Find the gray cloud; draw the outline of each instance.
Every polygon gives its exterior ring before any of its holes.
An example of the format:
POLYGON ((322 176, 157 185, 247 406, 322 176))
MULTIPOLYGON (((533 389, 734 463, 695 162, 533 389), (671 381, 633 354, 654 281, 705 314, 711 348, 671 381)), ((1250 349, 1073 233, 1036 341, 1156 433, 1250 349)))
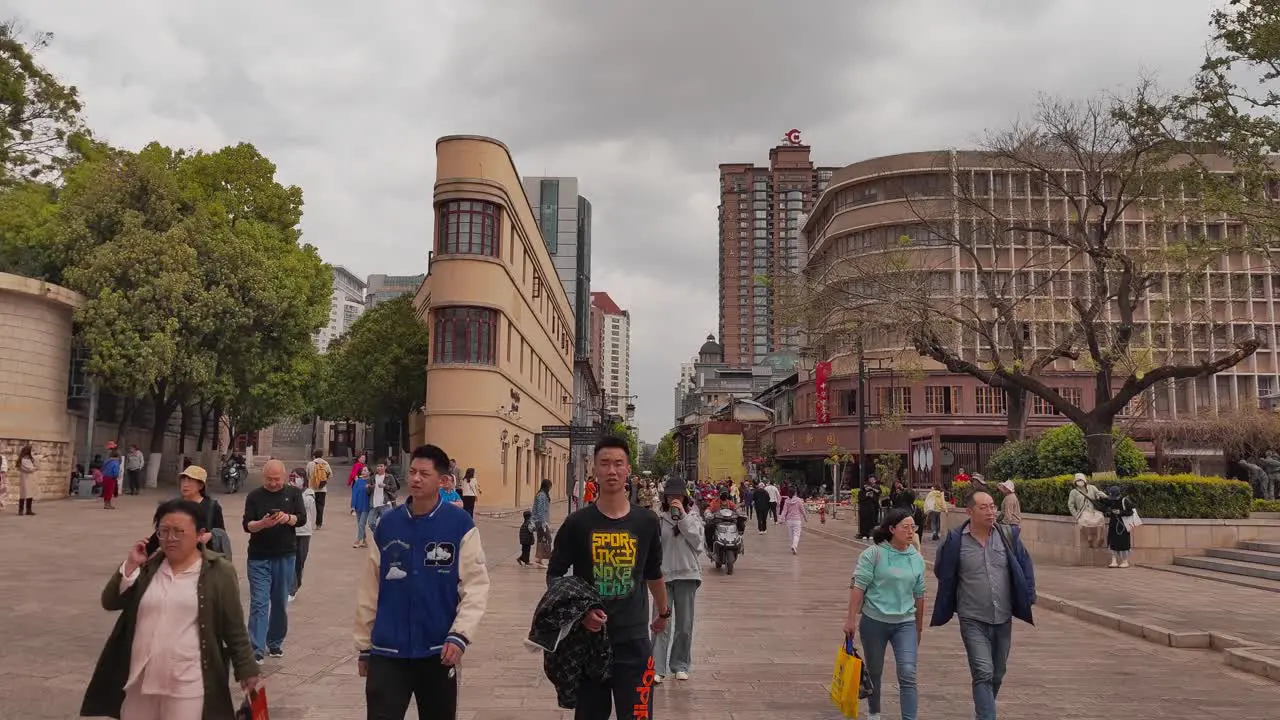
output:
POLYGON ((184 0, 102 3, 89 0, 0 0, 0 11, 57 36, 43 59, 56 73, 83 90, 91 125, 110 142, 136 148, 153 138, 174 146, 211 148, 241 140, 254 142, 277 163, 281 179, 306 191, 305 237, 330 261, 363 273, 408 271, 424 262, 430 239, 435 137, 458 132, 494 135, 510 146, 522 173, 578 176, 594 210, 593 284, 633 312, 633 379, 643 437, 654 441, 670 426, 676 371, 716 325, 716 246, 717 164, 767 160, 767 150, 789 127, 801 127, 820 165, 840 165, 891 152, 966 145, 1028 109, 1038 91, 1077 96, 1126 87, 1143 71, 1177 87, 1196 68, 1207 34, 1207 7, 1198 0, 971 0, 967 2, 908 0, 894 3, 632 0, 450 1, 224 0, 215 4, 184 0))

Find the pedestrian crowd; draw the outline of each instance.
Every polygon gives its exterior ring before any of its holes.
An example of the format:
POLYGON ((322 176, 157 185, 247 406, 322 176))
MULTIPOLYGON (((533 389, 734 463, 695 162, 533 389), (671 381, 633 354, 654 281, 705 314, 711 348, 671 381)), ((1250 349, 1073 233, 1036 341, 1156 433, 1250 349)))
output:
MULTIPOLYGON (((591 477, 579 493, 585 502, 552 531, 550 480, 543 481, 518 530, 519 565, 544 569, 548 589, 534 609, 527 643, 544 653, 544 670, 556 688, 557 702, 581 720, 605 720, 612 715, 652 718, 654 685, 691 679, 698 590, 703 580, 702 559, 713 547, 710 518, 727 509, 743 523, 752 515, 763 535, 770 520, 786 525, 794 554, 809 513, 796 488, 760 481, 687 484, 676 478, 633 478, 627 442, 607 436, 596 445, 591 477)), ((240 528, 247 536, 248 612, 242 610, 227 523, 222 507, 207 491, 208 474, 192 464, 180 471, 178 497, 161 504, 153 516, 153 533, 136 541, 102 590, 102 608, 119 614, 86 690, 81 715, 140 720, 191 720, 237 716, 227 677, 232 674, 247 698, 257 696, 264 662, 284 656, 290 606, 301 590, 312 535, 322 528, 332 467, 318 451, 305 467, 289 471, 281 460, 268 460, 261 469, 261 484, 246 494, 240 528)), ((956 509, 941 488, 935 485, 920 502, 900 482, 886 492, 873 477, 857 491, 858 535, 871 541, 854 563, 843 631, 850 646, 863 650, 867 719, 881 720, 885 691, 883 671, 891 648, 896 669, 899 712, 904 720, 915 720, 919 711, 916 671, 924 634, 927 582, 921 540, 926 527, 937 541, 931 627, 957 620, 970 670, 975 718, 992 720, 1010 657, 1015 619, 1030 623, 1036 598, 1034 566, 1020 536, 1021 506, 1012 482, 992 488, 977 474, 965 476, 964 523, 946 530, 942 518, 956 509)), ((480 487, 474 469, 461 470, 442 448, 426 444, 412 452, 403 482, 381 463, 358 457, 348 477, 355 548, 368 551, 358 576, 354 637, 369 719, 401 718, 415 700, 420 718, 454 718, 458 708, 458 670, 485 612, 491 579, 473 514, 480 487)), ((1112 550, 1112 567, 1128 567, 1131 528, 1140 522, 1135 505, 1115 487, 1103 492, 1078 475, 1067 508, 1093 546, 1112 550)), ((99 464, 106 508, 122 475, 124 494, 136 494, 145 464, 135 446, 122 458, 114 446, 99 464)), ((23 483, 38 468, 30 446, 23 447, 15 463, 23 483)), ((0 490, 11 466, 0 457, 0 490)), ((34 513, 21 496, 20 513, 34 513)))

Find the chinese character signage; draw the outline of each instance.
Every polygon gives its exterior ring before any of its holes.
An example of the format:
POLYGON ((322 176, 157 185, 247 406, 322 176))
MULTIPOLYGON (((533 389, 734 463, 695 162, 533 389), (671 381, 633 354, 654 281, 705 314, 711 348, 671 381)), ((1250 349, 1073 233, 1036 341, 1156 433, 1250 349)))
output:
POLYGON ((832 367, 829 361, 815 363, 815 395, 816 399, 815 410, 815 420, 817 424, 825 424, 830 423, 828 382, 832 367))

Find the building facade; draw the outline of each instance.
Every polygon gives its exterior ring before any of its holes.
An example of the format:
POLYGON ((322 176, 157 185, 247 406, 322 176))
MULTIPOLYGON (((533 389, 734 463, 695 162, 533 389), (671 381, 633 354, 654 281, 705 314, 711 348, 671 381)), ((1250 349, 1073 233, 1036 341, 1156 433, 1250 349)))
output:
POLYGON ((750 367, 772 352, 798 350, 800 332, 778 313, 774 300, 775 281, 799 270, 803 255, 800 232, 805 217, 826 186, 835 168, 815 167, 810 157, 811 147, 801 143, 800 132, 792 130, 780 145, 770 150, 767 168, 747 163, 720 164, 719 247, 719 331, 726 363, 733 367, 750 367))
POLYGON ((332 266, 333 284, 328 324, 319 330, 316 336, 316 346, 321 353, 325 352, 330 344, 345 333, 365 309, 365 282, 343 266, 332 266))
POLYGON ((379 304, 388 300, 405 295, 414 295, 425 279, 425 274, 403 276, 399 275, 373 274, 368 276, 366 284, 365 303, 366 310, 374 308, 379 304))
MULTIPOLYGON (((907 253, 928 271, 928 294, 951 306, 978 306, 988 298, 992 284, 1019 303, 1025 341, 1037 353, 1046 353, 1060 344, 1073 323, 1071 304, 1093 274, 1086 260, 1064 258, 1031 245, 1031 236, 1015 232, 1021 222, 1006 221, 1013 235, 989 234, 966 219, 960 204, 980 200, 998 216, 1045 218, 1054 223, 1067 202, 1051 185, 1015 167, 996 166, 979 152, 929 151, 869 159, 838 170, 803 228, 809 249, 804 272, 820 274, 843 261, 870 267, 874 257, 889 251, 907 253), (949 237, 968 238, 985 263, 981 271, 969 255, 936 234, 937 222, 950 223, 949 237)), ((1136 398, 1121 412, 1121 420, 1185 418, 1228 409, 1259 407, 1261 397, 1280 387, 1274 329, 1280 307, 1280 279, 1267 259, 1235 251, 1222 254, 1182 291, 1170 276, 1160 275, 1134 316, 1135 347, 1159 364, 1207 361, 1235 347, 1235 342, 1255 336, 1263 347, 1238 365, 1214 376, 1160 382, 1136 398)), ((917 486, 949 478, 958 468, 979 469, 1007 435, 1006 394, 905 349, 904 339, 888 332, 866 339, 867 385, 862 405, 868 421, 866 459, 885 453, 906 454, 920 444, 929 446, 930 467, 907 465, 908 476, 917 486)), ((811 372, 801 374, 795 385, 766 399, 779 413, 768 437, 780 460, 819 461, 833 444, 855 452, 858 435, 857 363, 849 348, 816 347, 815 358, 833 362, 826 390, 830 422, 818 424, 817 391, 811 372)), ((1223 217, 1189 221, 1145 215, 1137 204, 1129 209, 1113 231, 1126 247, 1159 247, 1178 238, 1202 236, 1211 239, 1243 237, 1247 232, 1239 221, 1223 217)), ((1094 374, 1063 357, 1049 364, 1039 377, 1068 401, 1087 411, 1093 408, 1094 374)), ((1031 434, 1066 422, 1046 401, 1028 395, 1028 428, 1031 434)), ((956 336, 956 347, 966 360, 982 362, 984 345, 961 330, 956 336)), ((1060 171, 1064 186, 1085 187, 1066 167, 1060 171)))
POLYGON ((673 408, 674 420, 678 423, 684 414, 684 400, 694 388, 695 367, 699 358, 695 355, 689 362, 681 363, 679 379, 674 387, 674 403, 673 408))
POLYGON ((548 440, 540 433, 545 425, 568 425, 572 416, 574 380, 574 315, 551 255, 542 238, 509 150, 498 140, 476 136, 446 136, 437 141, 437 176, 434 199, 436 219, 432 261, 416 299, 421 316, 431 329, 432 349, 427 371, 427 398, 421 440, 442 446, 461 467, 475 467, 483 492, 478 504, 495 508, 529 507, 543 478, 551 481, 553 498, 565 497, 570 451, 568 440, 548 440))
POLYGON ((630 365, 631 357, 629 312, 620 308, 606 292, 592 292, 591 304, 598 309, 601 322, 600 351, 600 384, 603 391, 605 409, 609 414, 624 415, 630 399, 630 365))
POLYGON ((587 341, 590 318, 591 231, 591 203, 578 193, 578 179, 573 177, 525 177, 522 182, 538 227, 555 264, 557 275, 567 295, 575 317, 576 352, 579 357, 587 357, 587 341))

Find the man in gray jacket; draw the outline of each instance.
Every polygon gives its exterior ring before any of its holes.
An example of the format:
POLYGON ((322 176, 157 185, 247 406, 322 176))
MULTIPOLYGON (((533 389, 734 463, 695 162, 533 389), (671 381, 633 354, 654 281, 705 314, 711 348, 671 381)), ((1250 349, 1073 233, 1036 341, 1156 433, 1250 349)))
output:
POLYGON ((669 479, 664 487, 659 516, 661 532, 660 537, 663 552, 662 569, 670 605, 674 618, 654 639, 654 683, 661 683, 672 671, 678 680, 688 680, 691 668, 693 628, 696 592, 701 582, 701 555, 705 552, 704 525, 693 501, 687 494, 685 483, 678 479, 669 479))

